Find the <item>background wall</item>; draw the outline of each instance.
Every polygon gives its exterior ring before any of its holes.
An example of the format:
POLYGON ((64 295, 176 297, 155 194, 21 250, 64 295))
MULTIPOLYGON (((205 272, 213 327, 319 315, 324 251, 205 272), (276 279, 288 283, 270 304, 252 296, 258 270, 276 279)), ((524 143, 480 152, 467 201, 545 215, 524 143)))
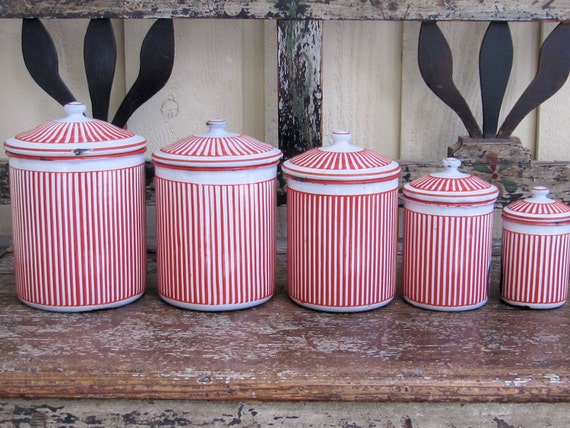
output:
MULTIPOLYGON (((430 91, 421 78, 417 64, 417 44, 420 22, 325 21, 324 26, 323 73, 323 136, 326 144, 332 131, 342 129, 352 131, 354 143, 374 149, 395 159, 418 160, 436 160, 445 156, 448 147, 466 132, 457 116, 430 91)), ((180 20, 175 20, 176 57, 172 76, 166 87, 133 115, 127 127, 149 139, 149 153, 186 135, 205 130, 205 121, 214 117, 223 117, 229 122, 228 129, 246 133, 277 146, 277 39, 275 22, 258 20, 180 20)), ((28 74, 22 59, 20 42, 21 20, 0 20, 0 94, 0 137, 2 141, 42 122, 63 116, 62 108, 38 87, 28 74)), ((570 160, 570 147, 567 136, 570 131, 570 84, 567 83, 561 91, 523 121, 514 132, 539 160, 570 160)), ((480 123, 481 107, 478 79, 478 52, 487 23, 439 23, 453 50, 455 80, 480 123)), ((58 48, 61 75, 77 99, 90 105, 83 66, 82 44, 88 20, 44 20, 58 48)), ((510 23, 514 45, 514 64, 501 117, 505 116, 534 76, 541 39, 553 28, 554 24, 510 23)), ((111 110, 113 114, 137 75, 140 44, 153 20, 117 20, 114 24, 119 53, 111 110)))

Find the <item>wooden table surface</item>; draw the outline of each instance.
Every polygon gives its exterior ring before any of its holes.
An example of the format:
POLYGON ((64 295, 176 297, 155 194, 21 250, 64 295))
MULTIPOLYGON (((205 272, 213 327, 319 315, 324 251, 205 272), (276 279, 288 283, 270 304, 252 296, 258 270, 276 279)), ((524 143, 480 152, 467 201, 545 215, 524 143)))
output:
POLYGON ((15 292, 12 254, 8 251, 0 259, 0 397, 115 398, 127 399, 292 400, 505 402, 541 402, 570 401, 570 304, 554 310, 536 311, 511 307, 500 302, 498 296, 498 257, 494 261, 492 292, 488 305, 474 311, 458 313, 434 312, 411 307, 399 296, 387 306, 370 312, 351 314, 330 314, 313 311, 296 305, 286 295, 286 254, 278 254, 278 290, 273 299, 260 307, 235 312, 217 313, 192 312, 167 305, 157 296, 154 254, 149 254, 148 292, 136 302, 120 308, 89 313, 59 314, 36 310, 19 303, 15 292))

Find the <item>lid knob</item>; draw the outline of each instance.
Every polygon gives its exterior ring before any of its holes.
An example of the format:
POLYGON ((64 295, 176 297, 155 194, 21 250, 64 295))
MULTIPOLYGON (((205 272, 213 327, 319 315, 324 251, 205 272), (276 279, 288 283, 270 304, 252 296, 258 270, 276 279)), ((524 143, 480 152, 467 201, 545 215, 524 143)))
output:
POLYGON ((327 146, 320 147, 320 150, 327 152, 356 152, 363 151, 363 148, 350 143, 352 136, 348 131, 334 131, 331 135, 333 143, 327 146))
POLYGON ((555 202, 554 200, 547 197, 550 191, 547 187, 543 186, 536 186, 531 189, 532 195, 528 200, 529 202, 536 203, 550 203, 555 202))
POLYGON ((75 115, 83 116, 84 112, 86 111, 86 108, 85 104, 78 102, 73 102, 69 103, 64 106, 64 110, 68 115, 69 116, 77 116, 75 115))
POLYGON ((348 131, 334 131, 331 136, 334 144, 350 144, 350 139, 351 141, 352 136, 348 131))
POLYGON ((227 122, 223 119, 215 118, 217 119, 211 119, 206 122, 207 127, 209 128, 208 135, 212 136, 216 136, 220 135, 222 136, 226 134, 225 129, 227 126, 227 122))
POLYGON ((453 157, 449 157, 442 160, 443 167, 443 171, 432 175, 443 178, 464 178, 470 175, 463 173, 458 170, 462 163, 459 159, 453 157))

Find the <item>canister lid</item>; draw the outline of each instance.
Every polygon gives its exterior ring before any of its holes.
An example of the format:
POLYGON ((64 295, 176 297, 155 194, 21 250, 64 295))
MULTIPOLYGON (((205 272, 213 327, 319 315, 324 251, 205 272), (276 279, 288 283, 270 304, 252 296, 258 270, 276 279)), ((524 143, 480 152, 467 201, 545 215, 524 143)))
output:
POLYGON ((310 181, 343 182, 349 182, 353 183, 383 181, 398 178, 401 170, 399 164, 386 157, 379 154, 372 150, 363 148, 350 143, 351 134, 345 131, 332 132, 333 143, 327 146, 311 149, 284 162, 282 169, 286 176, 310 181))
POLYGON ((495 201, 499 193, 499 191, 497 187, 478 177, 473 175, 461 172, 458 169, 461 164, 461 160, 454 158, 444 158, 443 163, 444 171, 432 173, 417 179, 403 186, 403 194, 405 199, 448 205, 456 205, 487 204, 495 201))
POLYGON ((195 134, 184 138, 159 150, 155 151, 152 156, 155 163, 171 165, 194 169, 242 169, 277 164, 282 155, 280 150, 270 145, 243 134, 226 132, 227 121, 220 119, 212 119, 207 122, 208 132, 201 134, 195 134))
POLYGON ((104 121, 91 118, 85 116, 86 106, 78 102, 72 102, 64 106, 67 117, 46 122, 30 130, 19 134, 5 142, 6 151, 9 156, 26 157, 33 157, 68 158, 102 156, 128 153, 139 150, 144 151, 146 147, 146 140, 130 131, 118 127, 104 121))
POLYGON ((543 224, 570 224, 570 207, 563 203, 547 197, 549 193, 549 188, 542 186, 536 186, 531 189, 532 196, 528 198, 519 200, 512 203, 503 209, 502 218, 522 223, 543 224))

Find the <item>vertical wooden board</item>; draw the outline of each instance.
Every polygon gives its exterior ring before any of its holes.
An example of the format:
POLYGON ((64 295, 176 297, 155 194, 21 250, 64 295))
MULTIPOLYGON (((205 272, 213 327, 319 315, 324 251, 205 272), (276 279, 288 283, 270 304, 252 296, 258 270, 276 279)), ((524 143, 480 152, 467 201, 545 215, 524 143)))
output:
POLYGON ((265 141, 277 147, 279 143, 278 130, 278 78, 277 35, 277 21, 264 21, 264 37, 265 87, 265 141))
MULTIPOLYGON (((538 122, 538 130, 537 159, 543 161, 570 161, 570 83, 568 80, 563 87, 551 98, 547 100, 539 107, 538 122)), ((557 24, 551 23, 543 23, 542 40, 554 29, 557 24)))
MULTIPOLYGON (((236 20, 176 20, 174 24, 175 34, 175 61, 170 79, 162 89, 134 113, 128 123, 130 129, 146 137, 148 141, 147 155, 160 148, 192 133, 206 132, 206 121, 213 118, 224 118, 228 123, 228 131, 239 132, 244 131, 242 58, 243 22, 236 20)), ((136 78, 139 68, 139 54, 142 41, 154 20, 128 20, 125 25, 127 91, 136 78)))
POLYGON ((370 148, 393 158, 398 158, 400 153, 401 67, 402 33, 402 22, 325 21, 323 31, 323 140, 325 145, 330 142, 330 134, 337 130, 346 130, 352 132, 354 144, 370 148))
POLYGON ((321 110, 322 100, 321 76, 322 38, 322 21, 301 21, 283 20, 278 22, 278 67, 279 71, 278 94, 279 143, 287 159, 311 148, 321 145, 322 135, 322 114, 321 110))
MULTIPOLYGON (((321 76, 322 40, 322 21, 306 20, 302 21, 292 20, 282 20, 277 23, 278 29, 278 129, 279 146, 283 152, 283 161, 312 148, 322 145, 322 99, 321 76)), ((282 206, 285 202, 285 179, 279 174, 279 187, 278 204, 282 206)))
MULTIPOLYGON (((457 141, 458 136, 463 136, 467 133, 458 116, 431 92, 421 77, 417 62, 417 48, 420 22, 405 22, 404 29, 402 80, 402 139, 401 158, 412 160, 435 160, 447 156, 447 148, 457 141)), ((452 50, 454 61, 454 79, 456 85, 466 100, 479 124, 482 120, 478 60, 480 45, 488 24, 484 22, 446 22, 438 24, 445 36, 452 50)), ((537 24, 529 23, 510 24, 513 39, 514 51, 513 67, 499 119, 499 125, 531 80, 535 72, 537 56, 536 48, 537 24)), ((522 140, 524 146, 533 149, 535 142, 535 124, 533 115, 529 115, 515 130, 516 135, 522 140)))

